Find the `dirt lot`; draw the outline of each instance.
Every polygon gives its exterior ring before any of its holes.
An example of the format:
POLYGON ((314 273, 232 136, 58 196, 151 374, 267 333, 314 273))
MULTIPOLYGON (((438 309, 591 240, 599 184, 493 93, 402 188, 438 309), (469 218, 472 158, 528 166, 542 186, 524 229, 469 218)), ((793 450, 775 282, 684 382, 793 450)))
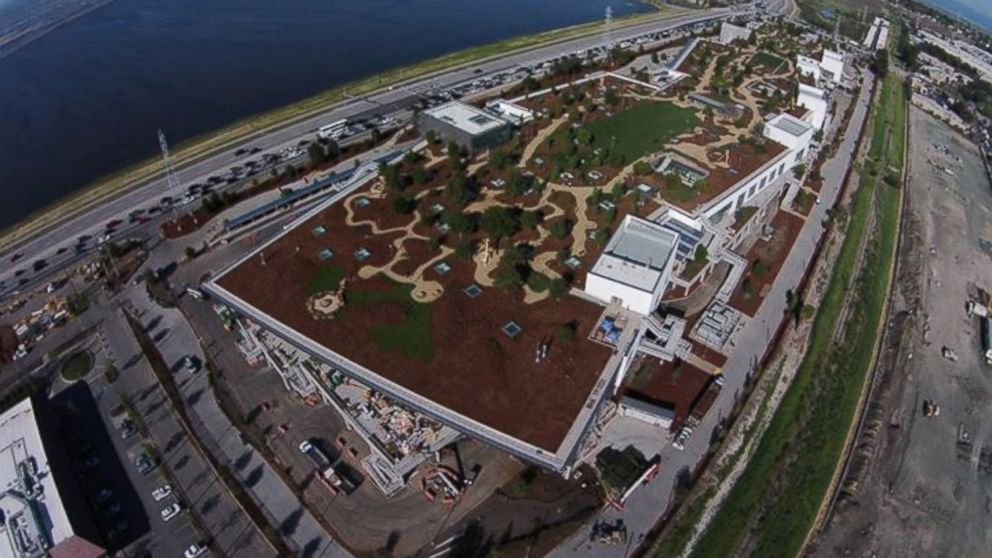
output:
POLYGON ((817 556, 924 556, 975 557, 992 555, 992 531, 987 528, 992 506, 992 477, 979 464, 982 448, 992 445, 992 423, 982 412, 988 408, 992 370, 981 358, 978 319, 967 317, 963 305, 976 286, 992 287, 991 253, 982 239, 992 240, 992 192, 975 147, 914 107, 910 114, 909 192, 891 317, 874 396, 854 460, 844 481, 845 491, 827 528, 819 539, 817 556), (923 400, 932 400, 941 407, 939 416, 927 419, 922 412, 923 400), (953 363, 940 356, 943 345, 955 349, 961 360, 953 363), (970 446, 956 444, 962 426, 974 440, 970 446), (938 153, 935 143, 949 146, 950 156, 938 153), (949 166, 955 176, 942 171, 949 166))

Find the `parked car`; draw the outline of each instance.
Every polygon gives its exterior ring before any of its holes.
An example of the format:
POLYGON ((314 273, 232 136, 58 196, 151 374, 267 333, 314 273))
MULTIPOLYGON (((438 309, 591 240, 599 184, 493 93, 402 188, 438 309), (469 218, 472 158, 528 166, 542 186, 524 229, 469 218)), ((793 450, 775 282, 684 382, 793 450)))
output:
POLYGON ((186 371, 190 374, 194 374, 197 372, 198 368, 197 364, 191 356, 186 356, 183 360, 183 366, 186 371))
POLYGON ((194 543, 187 548, 184 553, 184 558, 196 558, 202 555, 207 551, 206 547, 198 544, 194 543))
POLYGON ((174 503, 161 510, 161 517, 163 521, 167 522, 171 520, 180 514, 182 510, 182 506, 178 503, 174 503))
POLYGON ((122 439, 126 440, 133 436, 133 435, 137 433, 137 429, 133 422, 129 420, 124 420, 121 425, 120 430, 122 439))
POLYGON ((142 475, 146 475, 152 471, 156 468, 156 464, 150 460, 146 455, 140 455, 135 461, 135 467, 138 473, 142 475))
POLYGON ((96 498, 96 502, 105 502, 115 494, 111 489, 107 488, 103 488, 97 493, 96 498))
POLYGON ((153 490, 151 494, 153 498, 156 502, 160 501, 166 498, 172 494, 172 490, 170 485, 164 485, 153 490))

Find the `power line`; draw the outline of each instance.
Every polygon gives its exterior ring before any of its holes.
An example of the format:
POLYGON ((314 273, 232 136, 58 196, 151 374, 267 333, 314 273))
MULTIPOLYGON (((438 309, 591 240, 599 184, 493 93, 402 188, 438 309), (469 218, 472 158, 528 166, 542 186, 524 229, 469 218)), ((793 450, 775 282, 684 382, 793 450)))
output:
POLYGON ((163 160, 163 164, 166 174, 167 183, 169 188, 171 200, 170 206, 172 209, 173 221, 176 221, 178 217, 177 212, 177 196, 176 191, 178 185, 170 155, 167 141, 163 131, 160 128, 157 133, 161 153, 163 160))

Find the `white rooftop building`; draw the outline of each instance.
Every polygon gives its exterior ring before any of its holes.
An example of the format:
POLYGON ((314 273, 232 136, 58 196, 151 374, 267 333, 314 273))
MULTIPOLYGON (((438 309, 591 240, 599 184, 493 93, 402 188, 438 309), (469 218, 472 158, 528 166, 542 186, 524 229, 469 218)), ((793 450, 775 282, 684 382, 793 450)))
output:
POLYGON ((836 84, 841 82, 843 77, 845 63, 843 54, 825 48, 820 61, 801 55, 797 55, 796 65, 800 74, 813 77, 818 82, 822 79, 836 84))
POLYGON ((722 22, 720 30, 719 43, 725 45, 729 44, 736 40, 742 40, 746 41, 750 38, 751 32, 749 28, 736 25, 726 22, 722 22))
POLYGON ((593 268, 587 273, 584 290, 586 294, 606 304, 616 304, 643 315, 649 315, 654 311, 666 289, 674 264, 679 235, 655 223, 628 215, 613 235, 593 268))
POLYGON ((535 115, 533 111, 517 104, 501 99, 489 101, 486 105, 486 109, 505 120, 517 125, 521 125, 534 119, 535 115))
MULTIPOLYGON (((0 534, 0 556, 14 558, 94 558, 106 555, 104 550, 77 533, 79 526, 92 531, 92 521, 85 525, 85 519, 76 512, 70 519, 70 508, 78 513, 81 502, 77 497, 64 502, 59 484, 75 483, 71 471, 56 470, 55 461, 50 462, 42 436, 42 423, 30 398, 26 398, 0 416, 0 520, 4 532, 0 534)), ((74 495, 78 487, 72 486, 74 495)))
POLYGON ((840 83, 843 77, 845 63, 844 54, 827 49, 825 49, 820 63, 821 73, 824 79, 827 79, 835 83, 840 83))
POLYGON ((820 63, 816 60, 802 55, 797 55, 797 68, 802 75, 811 76, 818 81, 821 77, 820 63))
POLYGON ((798 87, 797 98, 797 104, 809 110, 806 120, 809 123, 817 130, 823 129, 826 119, 828 111, 828 101, 826 92, 821 89, 800 83, 798 87))
POLYGON ((674 409, 639 399, 628 396, 624 396, 619 400, 618 413, 622 416, 629 417, 663 429, 669 429, 675 418, 675 414, 674 409))
POLYGON ((795 163, 802 159, 809 147, 814 133, 814 127, 809 123, 786 113, 780 113, 767 122, 764 127, 764 135, 769 138, 787 147, 792 155, 791 163, 795 163))
POLYGON ((511 123, 490 112, 462 102, 453 101, 424 111, 417 116, 417 126, 421 133, 434 132, 447 141, 451 141, 473 152, 478 152, 495 146, 508 140, 512 133, 511 123))

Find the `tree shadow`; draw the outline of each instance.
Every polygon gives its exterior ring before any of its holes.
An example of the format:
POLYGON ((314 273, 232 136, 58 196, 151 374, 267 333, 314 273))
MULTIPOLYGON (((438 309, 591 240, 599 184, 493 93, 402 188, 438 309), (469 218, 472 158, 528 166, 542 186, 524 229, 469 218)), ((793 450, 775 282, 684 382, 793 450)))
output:
POLYGON ((302 508, 298 508, 290 514, 280 523, 279 528, 280 533, 286 536, 289 536, 295 533, 299 525, 304 512, 302 508))

